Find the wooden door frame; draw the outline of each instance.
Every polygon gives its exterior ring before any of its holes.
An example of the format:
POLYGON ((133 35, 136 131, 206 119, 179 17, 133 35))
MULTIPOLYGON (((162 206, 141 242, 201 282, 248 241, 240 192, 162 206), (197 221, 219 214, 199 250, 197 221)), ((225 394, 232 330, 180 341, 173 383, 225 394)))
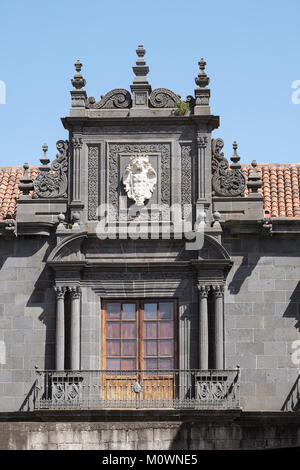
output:
POLYGON ((153 298, 134 298, 130 299, 126 298, 109 298, 101 299, 101 307, 100 311, 101 317, 101 335, 100 358, 100 367, 104 372, 106 369, 106 303, 135 303, 137 315, 136 319, 137 325, 136 331, 137 331, 136 351, 137 363, 137 370, 142 370, 141 365, 143 350, 143 333, 142 329, 144 318, 141 314, 144 309, 144 304, 147 303, 172 302, 174 307, 174 370, 178 369, 179 359, 179 320, 178 315, 179 311, 178 306, 178 298, 166 298, 157 299, 153 298))

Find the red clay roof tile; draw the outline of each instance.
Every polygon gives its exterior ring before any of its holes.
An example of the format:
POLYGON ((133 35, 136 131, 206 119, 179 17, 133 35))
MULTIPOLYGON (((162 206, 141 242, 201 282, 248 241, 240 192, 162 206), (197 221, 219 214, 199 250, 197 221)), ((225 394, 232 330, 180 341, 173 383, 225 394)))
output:
MULTIPOLYGON (((257 171, 261 174, 262 180, 262 187, 258 190, 263 196, 264 210, 266 215, 273 217, 300 218, 300 164, 295 163, 293 164, 258 164, 257 171)), ((9 211, 14 218, 17 210, 17 200, 21 193, 18 188, 19 181, 23 173, 23 167, 0 167, 0 220, 4 220, 9 211)), ((247 179, 252 170, 252 166, 248 164, 241 164, 241 170, 247 179)), ((30 167, 29 171, 29 175, 33 180, 39 172, 38 167, 30 167)), ((248 190, 246 186, 245 196, 248 197, 248 190)))

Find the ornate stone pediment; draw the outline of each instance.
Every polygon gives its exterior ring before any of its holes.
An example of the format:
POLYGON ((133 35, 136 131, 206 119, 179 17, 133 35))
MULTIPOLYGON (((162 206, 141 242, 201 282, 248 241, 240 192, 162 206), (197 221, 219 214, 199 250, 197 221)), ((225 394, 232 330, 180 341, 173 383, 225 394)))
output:
POLYGON ((143 206, 146 199, 150 199, 154 190, 155 185, 157 181, 157 177, 156 172, 149 161, 149 157, 145 154, 140 154, 134 155, 131 159, 129 164, 124 171, 123 180, 124 185, 127 195, 130 199, 134 200, 137 206, 143 206))

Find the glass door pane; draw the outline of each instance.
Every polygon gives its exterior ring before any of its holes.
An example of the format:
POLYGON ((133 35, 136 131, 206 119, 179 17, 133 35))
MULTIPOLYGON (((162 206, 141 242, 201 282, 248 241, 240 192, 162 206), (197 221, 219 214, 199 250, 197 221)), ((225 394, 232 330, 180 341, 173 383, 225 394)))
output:
POLYGON ((174 369, 174 303, 169 301, 164 301, 160 302, 144 302, 143 329, 143 354, 142 361, 144 369, 148 370, 152 370, 156 369, 161 370, 174 369))
POLYGON ((106 370, 118 371, 131 371, 137 369, 137 354, 138 350, 137 345, 138 341, 137 324, 137 312, 136 303, 130 302, 108 302, 106 305, 105 340, 105 354, 106 370))

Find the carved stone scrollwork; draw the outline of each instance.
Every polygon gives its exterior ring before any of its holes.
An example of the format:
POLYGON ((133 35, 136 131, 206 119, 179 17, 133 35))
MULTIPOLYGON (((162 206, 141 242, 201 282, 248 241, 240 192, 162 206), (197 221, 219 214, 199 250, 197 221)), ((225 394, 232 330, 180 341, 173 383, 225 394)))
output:
POLYGON ((163 88, 158 88, 154 90, 153 90, 149 98, 151 106, 155 108, 172 108, 174 107, 176 103, 180 102, 180 97, 170 90, 163 88))
POLYGON ((126 108, 130 108, 132 103, 132 99, 130 93, 125 89, 114 89, 107 93, 106 95, 102 96, 100 101, 96 102, 95 98, 93 97, 88 98, 87 103, 87 108, 98 109, 102 108, 105 109, 112 109, 116 108, 121 109, 126 108))
POLYGON ((67 176, 68 168, 69 146, 68 141, 60 140, 55 144, 59 153, 56 155, 56 159, 53 161, 50 169, 53 172, 40 172, 34 181, 34 189, 36 194, 38 198, 67 198, 67 187, 68 183, 67 176))
POLYGON ((240 169, 236 168, 229 168, 229 164, 222 151, 224 144, 223 140, 218 138, 219 139, 212 139, 212 188, 215 196, 226 196, 231 197, 244 196, 245 186, 245 178, 243 174, 240 169))

